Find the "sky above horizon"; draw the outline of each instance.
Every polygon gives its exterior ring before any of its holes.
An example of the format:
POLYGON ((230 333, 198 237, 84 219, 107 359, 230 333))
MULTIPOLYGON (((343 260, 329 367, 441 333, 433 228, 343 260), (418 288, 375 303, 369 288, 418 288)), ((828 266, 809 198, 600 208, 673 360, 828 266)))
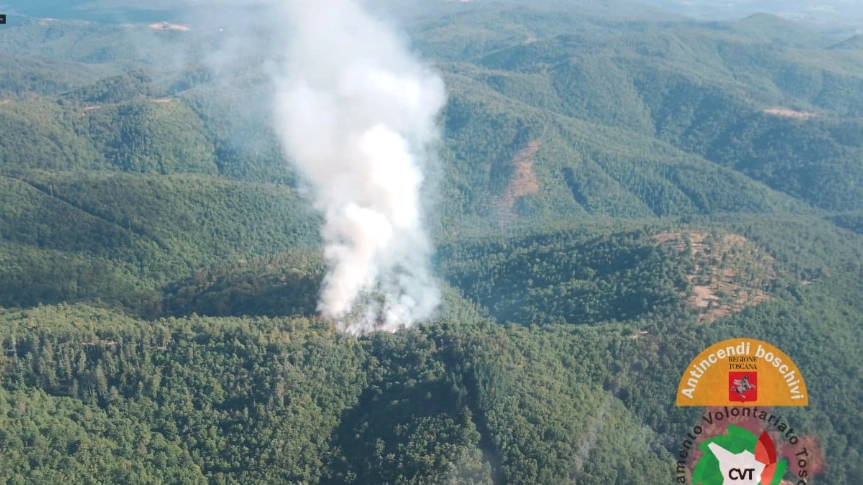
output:
MULTIPOLYGON (((664 8, 673 12, 705 20, 729 20, 742 18, 760 12, 769 13, 816 27, 822 30, 863 33, 863 0, 627 0, 636 3, 643 3, 664 8)), ((200 7, 206 5, 208 9, 227 8, 279 0, 151 0, 143 4, 136 0, 0 0, 0 12, 12 16, 28 17, 86 18, 99 21, 138 21, 173 20, 190 6, 200 7)), ((424 0, 403 0, 399 3, 412 1, 428 5, 424 0)), ((472 0, 475 5, 491 0, 472 0)), ((369 0, 377 3, 384 0, 369 0)))

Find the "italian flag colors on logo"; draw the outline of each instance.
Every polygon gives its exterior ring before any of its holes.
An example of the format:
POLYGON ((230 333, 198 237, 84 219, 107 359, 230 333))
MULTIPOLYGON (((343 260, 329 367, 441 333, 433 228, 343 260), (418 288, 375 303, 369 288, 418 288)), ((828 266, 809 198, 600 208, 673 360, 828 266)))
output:
POLYGON ((732 425, 728 427, 728 434, 713 437, 700 444, 699 448, 704 454, 698 461, 693 471, 692 479, 693 485, 724 485, 736 483, 750 485, 779 485, 787 467, 787 461, 777 461, 776 447, 769 435, 765 432, 758 436, 743 428, 732 425))

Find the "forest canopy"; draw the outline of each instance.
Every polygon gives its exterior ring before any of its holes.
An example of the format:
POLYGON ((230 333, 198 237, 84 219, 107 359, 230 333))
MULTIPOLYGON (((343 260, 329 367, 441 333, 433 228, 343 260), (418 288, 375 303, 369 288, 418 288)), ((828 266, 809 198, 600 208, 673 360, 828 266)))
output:
POLYGON ((810 407, 783 411, 819 459, 809 484, 855 484, 863 473, 861 326, 863 279, 863 51, 858 36, 837 38, 767 14, 736 21, 698 21, 647 7, 549 1, 432 2, 409 14, 394 8, 415 50, 441 73, 449 96, 439 120, 442 136, 425 200, 443 303, 430 321, 397 333, 349 337, 319 317, 318 298, 326 267, 319 230, 323 216, 310 205, 308 183, 293 167, 272 128, 266 60, 248 55, 227 80, 205 57, 213 31, 162 28, 163 24, 34 19, 0 28, 0 335, 0 480, 12 484, 264 484, 671 484, 679 438, 698 420, 700 410, 672 407, 679 378, 692 357, 714 342, 739 335, 767 340, 794 358, 808 381, 810 407), (200 55, 166 66, 166 55, 183 49, 200 55))

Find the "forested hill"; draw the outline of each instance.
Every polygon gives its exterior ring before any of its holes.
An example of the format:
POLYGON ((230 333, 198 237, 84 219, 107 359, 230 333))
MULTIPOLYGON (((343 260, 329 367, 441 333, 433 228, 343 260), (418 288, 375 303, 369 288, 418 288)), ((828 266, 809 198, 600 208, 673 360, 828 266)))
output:
POLYGON ((437 272, 446 300, 434 320, 401 333, 348 338, 317 317, 316 302, 324 270, 318 232, 321 218, 310 207, 307 188, 285 158, 271 127, 266 56, 244 55, 241 65, 214 64, 207 54, 232 45, 232 34, 254 43, 267 33, 229 31, 176 16, 170 22, 109 24, 85 20, 28 19, 0 28, 0 459, 0 483, 101 483, 644 484, 672 483, 678 439, 697 421, 700 412, 670 407, 679 378, 689 360, 710 343, 737 335, 766 339, 793 357, 807 378, 811 406, 783 413, 813 446, 812 484, 854 484, 863 473, 861 395, 863 286, 863 55, 858 37, 828 37, 766 13, 735 21, 698 21, 627 2, 500 1, 431 2, 385 10, 447 81, 448 101, 440 119, 443 139, 428 198, 437 272))

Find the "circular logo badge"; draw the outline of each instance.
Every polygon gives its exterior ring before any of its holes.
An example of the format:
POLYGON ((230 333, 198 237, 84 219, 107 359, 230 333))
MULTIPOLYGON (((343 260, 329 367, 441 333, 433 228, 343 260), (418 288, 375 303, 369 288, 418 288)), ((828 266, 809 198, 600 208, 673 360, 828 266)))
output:
POLYGON ((676 483, 696 485, 807 485, 807 480, 822 470, 824 465, 820 447, 812 436, 800 436, 785 418, 766 409, 755 407, 714 407, 707 409, 698 425, 694 426, 679 443, 676 467, 676 483))

